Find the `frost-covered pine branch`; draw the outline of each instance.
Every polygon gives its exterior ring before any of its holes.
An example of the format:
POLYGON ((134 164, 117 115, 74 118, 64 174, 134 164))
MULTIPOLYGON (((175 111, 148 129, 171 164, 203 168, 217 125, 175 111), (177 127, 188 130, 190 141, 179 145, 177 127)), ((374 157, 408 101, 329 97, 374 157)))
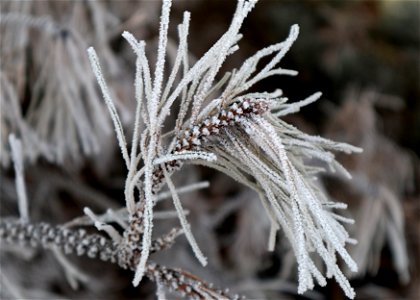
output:
MULTIPOLYGON (((89 234, 83 229, 71 229, 60 226, 55 226, 45 223, 30 223, 19 220, 11 219, 0 219, 0 241, 24 247, 31 247, 47 249, 51 249, 55 253, 59 251, 65 254, 74 254, 78 256, 86 256, 117 264, 123 268, 135 270, 139 259, 140 248, 131 250, 136 255, 130 260, 126 261, 121 253, 120 244, 112 240, 106 238, 98 234, 89 234)), ((183 270, 173 269, 158 265, 152 262, 148 262, 145 269, 145 275, 151 280, 164 285, 168 290, 177 292, 181 295, 191 298, 208 299, 239 299, 239 296, 233 296, 228 294, 224 291, 213 288, 212 285, 183 270)), ((179 229, 173 229, 167 234, 153 241, 150 248, 151 252, 161 251, 171 247, 175 239, 179 234, 179 229)), ((65 259, 59 255, 59 260, 65 259)), ((67 260, 64 265, 68 264, 67 260)))
POLYGON ((299 288, 297 292, 302 293, 314 287, 314 278, 319 285, 326 285, 326 277, 334 277, 349 298, 354 298, 355 294, 337 262, 337 256, 341 257, 351 271, 357 271, 357 266, 344 247, 352 241, 342 223, 343 219, 330 212, 331 203, 317 186, 316 175, 321 169, 306 163, 310 157, 319 160, 331 171, 350 177, 349 173, 335 160, 334 151, 341 151, 346 153, 361 152, 359 148, 347 144, 334 142, 321 137, 308 135, 278 118, 296 112, 303 106, 317 100, 322 95, 318 92, 301 101, 289 104, 281 91, 254 93, 246 92, 258 82, 268 77, 278 75, 297 75, 296 71, 280 68, 279 63, 297 38, 299 30, 297 25, 292 26, 288 37, 282 42, 263 49, 244 61, 242 66, 217 82, 216 78, 224 61, 239 48, 237 43, 241 38, 239 31, 244 20, 257 1, 239 0, 230 26, 226 32, 196 63, 190 66, 187 53, 190 14, 186 12, 183 22, 179 27, 179 44, 174 66, 171 71, 165 71, 166 46, 171 1, 163 0, 156 64, 152 75, 149 61, 145 54, 145 41, 139 41, 127 31, 123 35, 136 54, 135 98, 137 103, 132 142, 129 152, 121 122, 105 82, 94 48, 88 50, 90 60, 113 120, 122 154, 128 170, 125 194, 130 223, 124 234, 121 247, 128 249, 126 254, 141 241, 141 252, 133 283, 137 286, 145 273, 152 240, 153 218, 157 194, 165 183, 168 185, 186 235, 198 259, 205 265, 205 259, 191 232, 170 176, 186 163, 204 165, 221 171, 254 190, 258 193, 272 225, 269 248, 273 248, 275 233, 280 228, 288 239, 297 259, 299 288), (169 132, 162 132, 170 113, 179 102, 179 112, 174 129, 169 132), (327 271, 325 276, 315 263, 315 255, 322 259, 327 271), (268 62, 257 70, 262 59, 268 62), (176 76, 182 78, 175 84, 176 76), (135 190, 139 191, 137 200, 135 190))

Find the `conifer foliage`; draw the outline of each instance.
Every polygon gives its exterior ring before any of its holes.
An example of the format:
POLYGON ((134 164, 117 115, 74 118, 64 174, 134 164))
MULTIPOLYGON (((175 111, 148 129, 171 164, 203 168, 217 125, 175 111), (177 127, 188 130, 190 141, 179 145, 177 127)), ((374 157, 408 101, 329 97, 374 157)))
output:
MULTIPOLYGON (((322 162, 325 169, 350 177, 349 173, 335 160, 334 152, 361 152, 359 148, 304 133, 280 118, 298 111, 302 107, 319 99, 322 93, 316 93, 301 101, 290 103, 280 90, 249 93, 250 88, 267 77, 281 75, 297 76, 297 71, 282 68, 279 63, 298 37, 299 25, 293 25, 287 38, 283 41, 260 50, 243 62, 242 66, 224 75, 219 72, 225 60, 239 48, 241 26, 257 1, 239 0, 229 28, 200 59, 190 65, 188 50, 190 14, 185 11, 182 23, 178 26, 179 42, 174 63, 168 71, 166 62, 171 1, 163 0, 160 22, 156 64, 152 67, 145 51, 146 43, 138 40, 127 31, 123 35, 136 55, 135 92, 134 99, 136 106, 131 140, 127 135, 112 92, 108 88, 98 55, 92 47, 88 49, 89 59, 113 123, 118 143, 127 171, 124 193, 128 225, 122 234, 104 219, 86 208, 85 213, 99 230, 106 232, 109 238, 63 227, 46 224, 32 224, 28 217, 18 220, 3 219, 0 224, 0 239, 23 246, 53 248, 66 253, 73 253, 112 262, 135 272, 133 282, 137 287, 145 276, 181 294, 189 297, 218 299, 236 297, 217 289, 185 271, 169 269, 154 263, 149 258, 150 254, 170 247, 181 232, 185 235, 198 261, 204 266, 208 263, 205 250, 201 249, 192 232, 176 186, 171 177, 176 172, 181 172, 184 164, 204 165, 224 173, 258 193, 271 225, 268 248, 273 250, 277 231, 286 236, 296 257, 298 273, 298 293, 303 293, 317 284, 324 286, 327 278, 334 278, 349 298, 354 298, 355 294, 337 260, 338 255, 351 271, 357 271, 357 266, 346 250, 346 244, 357 242, 350 237, 342 223, 352 223, 332 210, 346 208, 345 204, 330 201, 317 183, 317 175, 322 169, 307 162, 312 158, 322 162), (182 229, 174 229, 165 235, 156 239, 152 238, 154 223, 155 207, 161 188, 167 185, 182 229), (172 130, 166 131, 170 114, 177 114, 172 130)), ((17 186, 22 199, 26 193, 20 180, 17 186)), ((25 197, 20 203, 21 211, 27 212, 25 197)), ((20 153, 12 149, 16 157, 20 153)), ((13 144, 19 143, 12 137, 13 144)))

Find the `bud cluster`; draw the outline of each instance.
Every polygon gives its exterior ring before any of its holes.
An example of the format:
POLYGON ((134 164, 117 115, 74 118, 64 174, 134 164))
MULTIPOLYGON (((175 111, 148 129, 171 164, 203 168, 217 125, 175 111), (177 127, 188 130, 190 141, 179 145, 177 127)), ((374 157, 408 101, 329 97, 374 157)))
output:
POLYGON ((98 234, 88 234, 84 229, 71 229, 59 226, 55 226, 45 223, 32 224, 21 222, 17 220, 4 220, 0 222, 0 241, 4 241, 8 243, 24 246, 47 248, 55 247, 67 254, 75 254, 79 256, 86 255, 91 258, 98 258, 104 261, 116 262, 117 254, 117 248, 115 243, 108 239, 98 234))
MULTIPOLYGON (((130 268, 136 265, 135 260, 137 260, 141 250, 139 246, 141 235, 141 231, 137 231, 138 236, 138 240, 133 240, 134 235, 124 236, 128 242, 119 244, 99 234, 89 234, 83 229, 75 229, 56 226, 46 223, 41 223, 33 224, 14 219, 8 219, 0 221, 0 242, 5 242, 9 244, 17 244, 25 247, 42 248, 46 249, 54 247, 60 249, 65 254, 75 254, 79 256, 85 255, 91 258, 98 258, 104 261, 109 261, 113 263, 117 263, 124 268, 130 268)), ((153 253, 167 249, 172 245, 175 239, 181 232, 180 228, 173 228, 170 232, 152 241, 151 247, 150 251, 153 253)), ((126 230, 132 232, 139 229, 126 230)))
MULTIPOLYGON (((268 110, 268 105, 264 100, 258 99, 251 99, 245 98, 244 100, 232 103, 226 109, 222 109, 216 114, 205 119, 199 124, 193 124, 182 132, 176 143, 174 149, 170 152, 173 154, 185 151, 198 150, 203 142, 207 141, 208 137, 218 134, 222 129, 240 123, 243 118, 247 118, 253 115, 260 115, 264 113, 268 110)), ((162 168, 160 166, 155 169, 153 176, 153 182, 154 180, 153 192, 157 193, 163 183, 164 176, 162 168)), ((177 160, 166 162, 165 167, 169 174, 177 170, 182 166, 181 162, 177 160)))
MULTIPOLYGON (((118 263, 122 268, 127 269, 133 268, 133 266, 136 266, 140 257, 141 251, 140 242, 142 237, 143 231, 143 225, 141 224, 142 218, 142 214, 140 210, 136 210, 135 214, 131 218, 130 224, 128 228, 124 231, 123 239, 118 248, 118 263)), ((152 253, 164 250, 170 248, 174 242, 176 238, 181 234, 181 230, 178 228, 173 228, 170 232, 152 241, 150 252, 152 253)))
MULTIPOLYGON (((78 229, 66 228, 62 226, 56 226, 46 223, 38 223, 34 224, 14 219, 5 219, 0 221, 0 242, 28 247, 49 249, 53 247, 63 251, 64 254, 75 254, 79 256, 86 255, 91 258, 96 258, 118 264, 121 268, 135 270, 139 260, 141 250, 137 242, 136 248, 130 249, 132 254, 125 257, 120 245, 98 234, 90 234, 82 229, 78 229)), ((146 275, 152 280, 161 282, 169 288, 191 298, 204 299, 204 298, 215 299, 228 299, 227 291, 212 289, 212 285, 200 279, 185 271, 171 269, 151 263, 147 265, 146 275)), ((173 243, 175 239, 182 231, 178 228, 173 228, 171 231, 153 241, 151 247, 151 252, 161 251, 170 247, 173 243)), ((234 299, 239 299, 235 295, 234 299)))

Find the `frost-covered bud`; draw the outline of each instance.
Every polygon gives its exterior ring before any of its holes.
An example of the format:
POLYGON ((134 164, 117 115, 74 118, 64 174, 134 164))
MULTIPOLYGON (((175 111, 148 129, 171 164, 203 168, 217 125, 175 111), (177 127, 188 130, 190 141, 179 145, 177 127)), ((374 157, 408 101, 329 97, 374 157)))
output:
MULTIPOLYGON (((233 126, 237 125, 243 128, 242 119, 257 114, 263 114, 268 110, 268 106, 264 99, 255 99, 243 98, 231 104, 224 109, 220 109, 216 114, 206 117, 201 123, 195 124, 191 124, 188 129, 184 130, 176 142, 171 154, 174 154, 178 152, 196 150, 204 143, 208 141, 208 137, 216 135, 220 133, 222 128, 229 126, 233 126)), ((154 171, 152 179, 154 183, 153 182, 152 192, 157 193, 160 189, 162 187, 164 178, 161 166, 158 166, 154 171)), ((178 161, 171 161, 166 163, 165 164, 165 168, 170 174, 177 170, 182 166, 182 163, 178 161)))

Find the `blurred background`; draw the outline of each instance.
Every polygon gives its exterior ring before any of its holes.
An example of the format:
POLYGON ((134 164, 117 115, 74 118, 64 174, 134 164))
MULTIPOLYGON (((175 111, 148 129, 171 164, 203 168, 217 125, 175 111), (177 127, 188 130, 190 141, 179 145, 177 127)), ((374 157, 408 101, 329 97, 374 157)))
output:
MULTIPOLYGON (((338 157, 354 177, 350 182, 326 174, 321 180, 331 198, 350 205, 344 215, 356 219, 348 229, 359 244, 348 248, 360 267, 357 274, 348 273, 359 299, 420 299, 420 2, 407 0, 349 1, 306 1, 268 0, 259 2, 243 25, 239 51, 226 62, 220 74, 240 66, 245 59, 263 47, 284 40, 292 24, 300 24, 300 36, 281 63, 282 67, 299 71, 296 77, 271 77, 253 88, 257 91, 271 91, 280 87, 291 101, 300 101, 318 90, 323 93, 322 99, 285 119, 305 132, 349 143, 364 148, 363 154, 338 157)), ((120 34, 125 30, 146 41, 151 66, 155 58, 160 11, 160 1, 0 1, 0 108, 1 216, 17 216, 16 195, 7 134, 14 133, 22 139, 31 216, 32 220, 63 224, 81 215, 84 205, 99 213, 122 207, 125 172, 108 116, 87 59, 86 48, 95 46, 127 131, 131 130, 134 104, 133 91, 135 56, 120 34)), ((187 270, 219 286, 227 287, 252 299, 345 299, 333 280, 325 287, 297 296, 295 259, 286 239, 280 235, 274 253, 266 250, 269 224, 257 195, 223 175, 209 169, 188 167, 174 177, 178 185, 204 180, 210 181, 210 188, 183 195, 184 206, 190 211, 189 220, 199 243, 209 257, 209 267, 199 267, 183 237, 169 250, 152 258, 160 263, 187 270)), ((155 285, 146 281, 136 290, 131 285, 132 274, 115 266, 82 258, 70 258, 85 274, 72 287, 52 254, 44 251, 16 251, 3 246, 0 253, 2 273, 1 282, 11 282, 30 299, 54 299, 58 297, 77 299, 154 299, 155 285)), ((174 62, 178 39, 176 24, 181 23, 183 10, 191 11, 189 46, 192 62, 206 51, 228 27, 236 5, 235 1, 181 0, 173 3, 168 50, 168 67, 174 62)), ((157 220, 156 233, 163 232, 177 224, 178 219, 157 220)), ((158 210, 172 209, 171 200, 158 205, 158 210)), ((0 299, 10 298, 5 288, 0 290, 0 299)))

